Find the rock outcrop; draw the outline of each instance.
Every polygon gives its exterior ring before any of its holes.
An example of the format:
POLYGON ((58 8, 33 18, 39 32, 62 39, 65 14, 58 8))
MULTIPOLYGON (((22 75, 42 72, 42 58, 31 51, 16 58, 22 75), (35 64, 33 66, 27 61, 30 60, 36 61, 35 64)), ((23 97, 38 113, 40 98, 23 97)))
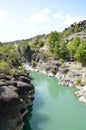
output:
POLYGON ((34 95, 34 88, 32 84, 31 86, 30 80, 31 79, 29 79, 27 74, 19 74, 14 76, 14 77, 4 74, 0 74, 0 130, 22 130, 24 124, 23 120, 23 116, 27 113, 28 109, 26 108, 31 105, 32 105, 32 102, 34 98, 33 93, 34 95))
POLYGON ((36 66, 34 67, 32 66, 30 67, 27 62, 27 64, 24 64, 24 67, 28 70, 37 71, 49 76, 52 77, 54 76, 55 77, 59 80, 58 85, 63 86, 74 87, 78 89, 79 90, 75 93, 78 97, 79 95, 79 100, 83 102, 86 102, 86 76, 85 67, 82 67, 79 63, 73 62, 66 62, 62 63, 59 61, 53 58, 48 59, 47 61, 45 60, 39 59, 39 62, 36 62, 36 66), (55 73, 52 73, 52 70, 55 70, 55 73))

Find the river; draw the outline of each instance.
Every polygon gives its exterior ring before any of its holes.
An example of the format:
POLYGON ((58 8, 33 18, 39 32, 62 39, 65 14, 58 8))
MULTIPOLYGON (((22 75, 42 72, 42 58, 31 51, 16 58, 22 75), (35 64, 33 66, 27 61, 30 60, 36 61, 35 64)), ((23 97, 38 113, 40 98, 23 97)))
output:
POLYGON ((24 118, 25 125, 23 129, 24 130, 86 130, 86 106, 82 103, 78 101, 78 99, 74 94, 75 89, 71 88, 58 86, 57 81, 55 78, 48 77, 44 75, 37 72, 31 72, 30 75, 32 84, 35 86, 35 98, 33 104, 33 106, 29 108, 29 113, 26 114, 24 118))

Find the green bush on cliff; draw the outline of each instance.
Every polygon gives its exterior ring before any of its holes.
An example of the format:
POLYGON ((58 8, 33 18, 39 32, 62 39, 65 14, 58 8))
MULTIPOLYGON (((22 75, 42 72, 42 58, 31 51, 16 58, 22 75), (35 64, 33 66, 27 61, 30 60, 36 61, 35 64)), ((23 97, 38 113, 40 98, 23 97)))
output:
POLYGON ((0 46, 3 46, 3 44, 4 43, 0 42, 0 46))
POLYGON ((0 57, 1 61, 2 59, 7 62, 10 66, 12 66, 16 67, 20 65, 20 63, 18 57, 19 57, 18 52, 19 51, 15 50, 13 45, 2 45, 4 46, 0 46, 0 57))
POLYGON ((60 39, 61 41, 60 33, 56 32, 58 31, 54 31, 50 33, 47 39, 46 44, 47 45, 49 46, 49 49, 53 54, 55 49, 57 47, 59 47, 60 39))
POLYGON ((79 78, 75 80, 75 85, 81 85, 82 81, 81 78, 79 78))
POLYGON ((7 45, 9 44, 5 45, 1 45, 0 48, 0 72, 3 73, 14 75, 16 72, 20 72, 21 71, 22 73, 23 69, 20 69, 19 66, 21 66, 21 63, 20 63, 18 50, 16 48, 15 49, 13 45, 7 45))
POLYGON ((49 56, 49 53, 46 53, 43 51, 40 52, 40 57, 41 57, 45 60, 47 61, 49 56))
POLYGON ((36 65, 35 61, 33 59, 31 62, 32 67, 35 67, 36 65))
POLYGON ((46 43, 49 47, 49 51, 52 52, 53 56, 54 56, 59 59, 62 58, 63 59, 67 59, 68 57, 68 52, 67 45, 65 44, 61 34, 55 31, 53 32, 51 32, 50 35, 49 35, 47 40, 46 43))
POLYGON ((74 56, 75 56, 76 60, 80 62, 84 65, 86 65, 86 40, 83 40, 79 46, 74 56))
POLYGON ((10 67, 8 63, 6 61, 2 60, 0 60, 0 73, 2 73, 9 74, 10 72, 9 71, 10 67))
POLYGON ((73 56, 75 55, 78 48, 80 44, 80 38, 76 36, 70 43, 68 43, 67 47, 68 49, 70 58, 72 59, 76 58, 73 56))
POLYGON ((7 60, 8 60, 9 64, 13 66, 18 67, 20 64, 18 57, 18 53, 14 50, 11 49, 9 52, 7 60))
POLYGON ((64 63, 64 59, 62 58, 59 59, 61 63, 64 63))
POLYGON ((22 65, 18 67, 18 72, 20 73, 24 73, 25 70, 23 66, 22 65))
POLYGON ((36 49, 37 48, 43 47, 44 46, 44 42, 41 40, 39 36, 37 36, 34 41, 31 45, 31 47, 36 49))
POLYGON ((24 70, 23 66, 19 66, 16 70, 16 68, 11 68, 11 70, 9 70, 11 76, 13 76, 17 74, 21 74, 25 72, 25 68, 24 70))
POLYGON ((56 74, 56 69, 55 68, 51 68, 50 71, 51 73, 56 74))

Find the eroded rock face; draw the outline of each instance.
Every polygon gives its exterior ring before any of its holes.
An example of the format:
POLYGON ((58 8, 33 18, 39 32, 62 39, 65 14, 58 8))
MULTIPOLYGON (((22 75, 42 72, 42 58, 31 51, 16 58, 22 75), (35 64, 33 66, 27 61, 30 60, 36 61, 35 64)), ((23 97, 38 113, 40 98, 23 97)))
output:
POLYGON ((24 74, 17 75, 13 77, 9 76, 10 75, 0 74, 0 130, 22 130, 24 124, 23 121, 23 116, 27 113, 27 109, 28 105, 32 105, 32 98, 31 100, 30 95, 33 96, 34 88, 30 83, 30 78, 29 80, 28 75, 24 74), (29 93, 29 99, 27 97, 29 93), (28 100, 26 100, 27 98, 28 100))

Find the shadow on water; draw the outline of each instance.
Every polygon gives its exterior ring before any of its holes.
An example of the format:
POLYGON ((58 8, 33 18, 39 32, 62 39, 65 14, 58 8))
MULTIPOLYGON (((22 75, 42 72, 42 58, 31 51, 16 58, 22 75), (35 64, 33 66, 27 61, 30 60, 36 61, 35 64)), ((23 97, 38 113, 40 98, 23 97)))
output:
MULTIPOLYGON (((69 94, 71 93, 67 87, 67 89, 63 87, 59 87, 57 83, 57 80, 55 78, 51 78, 43 75, 39 73, 33 72, 35 73, 31 72, 30 71, 30 76, 31 82, 35 87, 35 96, 34 94, 35 98, 33 104, 34 105, 27 110, 29 111, 24 118, 25 125, 23 130, 45 130, 41 126, 46 127, 48 123, 48 126, 51 119, 52 111, 53 110, 55 110, 55 109, 58 105, 59 104, 60 108, 61 107, 65 108, 63 107, 66 105, 60 102, 67 101, 69 100, 65 100, 68 98, 65 96, 67 95, 71 95, 69 94), (47 107, 48 108, 45 108, 47 103, 48 103, 47 107), (51 106, 51 102, 52 102, 52 106, 51 106), (49 110, 49 108, 48 107, 51 107, 49 110), (65 95, 65 92, 67 94, 65 95), (49 97, 49 101, 48 99, 49 97), (58 102, 58 104, 56 103, 58 102), (65 98, 62 98, 63 97, 65 98), (52 110, 51 109, 52 108, 52 110)), ((59 107, 57 108, 60 109, 59 107)), ((53 113, 54 115, 54 112, 53 113)))
POLYGON ((76 89, 68 88, 65 86, 62 87, 57 85, 57 80, 54 79, 56 78, 50 78, 39 73, 33 72, 33 73, 31 72, 30 76, 32 77, 31 82, 35 87, 35 98, 33 102, 33 106, 31 107, 29 107, 28 112, 24 118, 25 125, 23 130, 86 130, 86 107, 82 106, 80 102, 72 95, 75 90, 76 89))
POLYGON ((23 130, 32 130, 30 126, 29 120, 32 118, 32 106, 28 108, 29 113, 27 113, 24 117, 24 122, 25 124, 23 130))
POLYGON ((29 77, 30 80, 34 80, 34 78, 30 76, 29 77))
POLYGON ((44 113, 39 112, 39 110, 43 107, 44 103, 40 96, 40 95, 37 91, 36 94, 36 98, 34 100, 36 101, 33 102, 33 106, 32 106, 28 108, 28 112, 24 117, 24 122, 25 124, 23 130, 44 130, 38 126, 40 125, 40 124, 48 121, 49 120, 49 116, 44 114, 44 113))

